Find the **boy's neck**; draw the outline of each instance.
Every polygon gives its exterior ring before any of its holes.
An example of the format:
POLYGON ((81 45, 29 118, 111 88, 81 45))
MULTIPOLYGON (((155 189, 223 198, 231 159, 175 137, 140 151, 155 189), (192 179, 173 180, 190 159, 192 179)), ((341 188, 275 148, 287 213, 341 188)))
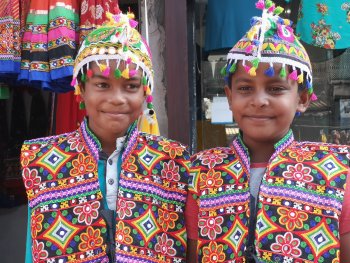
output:
POLYGON ((275 150, 274 145, 275 144, 267 142, 259 143, 260 142, 249 143, 245 142, 245 143, 249 150, 250 160, 251 163, 267 163, 270 159, 275 150))

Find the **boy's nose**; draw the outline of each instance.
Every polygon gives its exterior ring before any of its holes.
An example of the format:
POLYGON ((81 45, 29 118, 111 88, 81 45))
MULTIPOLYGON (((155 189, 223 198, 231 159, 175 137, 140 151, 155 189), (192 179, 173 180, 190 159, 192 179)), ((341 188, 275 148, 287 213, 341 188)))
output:
POLYGON ((262 107, 267 106, 269 102, 268 97, 266 93, 261 91, 256 91, 258 92, 255 92, 252 98, 251 104, 256 107, 262 107))

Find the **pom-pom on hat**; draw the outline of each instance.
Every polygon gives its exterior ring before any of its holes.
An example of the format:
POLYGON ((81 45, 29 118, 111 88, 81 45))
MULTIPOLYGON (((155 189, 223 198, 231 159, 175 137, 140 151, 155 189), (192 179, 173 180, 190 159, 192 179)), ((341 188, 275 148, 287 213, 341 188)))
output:
POLYGON ((237 42, 229 52, 227 56, 227 65, 221 70, 226 80, 229 78, 230 74, 234 73, 238 61, 241 61, 244 68, 251 76, 255 76, 260 62, 270 64, 270 66, 265 72, 266 75, 272 77, 278 74, 282 77, 286 77, 286 66, 290 66, 293 70, 288 74, 288 78, 298 81, 300 84, 306 82, 305 85, 310 95, 312 100, 318 99, 313 92, 312 81, 312 71, 310 59, 305 49, 298 39, 294 34, 292 27, 292 23, 290 20, 281 18, 279 15, 283 12, 283 8, 275 5, 271 0, 259 0, 256 4, 257 8, 262 10, 262 17, 253 17, 251 20, 251 27, 247 33, 237 42), (276 62, 282 64, 280 72, 276 72, 273 66, 276 62), (251 65, 246 65, 248 60, 251 65))

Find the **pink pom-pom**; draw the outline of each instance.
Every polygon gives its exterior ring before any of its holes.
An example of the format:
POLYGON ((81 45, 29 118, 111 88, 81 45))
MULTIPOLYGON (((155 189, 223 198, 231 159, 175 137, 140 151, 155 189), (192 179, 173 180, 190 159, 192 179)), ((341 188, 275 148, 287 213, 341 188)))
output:
POLYGON ((132 19, 131 20, 130 18, 129 23, 132 28, 135 28, 138 24, 138 22, 132 19))
POLYGON ((109 77, 110 71, 110 67, 106 67, 106 69, 102 72, 103 76, 108 77, 109 77))
POLYGON ((151 103, 153 101, 153 97, 154 96, 151 95, 147 96, 146 101, 147 103, 151 103))
POLYGON ((311 98, 310 97, 311 101, 316 101, 318 99, 316 95, 314 94, 316 93, 312 93, 311 98))
POLYGON ((273 5, 267 10, 270 12, 274 12, 275 8, 276 9, 275 5, 273 5))
POLYGON ((245 50, 246 53, 251 53, 253 50, 254 45, 253 47, 253 45, 249 45, 245 50))
POLYGON ((136 75, 138 71, 136 70, 130 70, 129 73, 130 78, 135 76, 136 75))
POLYGON ((257 9, 259 9, 263 10, 265 7, 265 5, 264 0, 259 0, 255 5, 257 9))
POLYGON ((90 68, 88 71, 87 69, 87 75, 90 79, 93 75, 93 72, 90 68))
POLYGON ((128 59, 127 57, 126 63, 129 64, 132 62, 130 56, 128 59))
POLYGON ((247 73, 249 73, 250 70, 252 68, 246 65, 244 65, 244 68, 247 73))
POLYGON ((288 75, 288 78, 292 80, 297 80, 298 78, 297 71, 296 70, 292 70, 294 71, 288 75))
POLYGON ((73 86, 74 87, 77 83, 77 79, 78 78, 74 77, 71 82, 71 86, 73 86))

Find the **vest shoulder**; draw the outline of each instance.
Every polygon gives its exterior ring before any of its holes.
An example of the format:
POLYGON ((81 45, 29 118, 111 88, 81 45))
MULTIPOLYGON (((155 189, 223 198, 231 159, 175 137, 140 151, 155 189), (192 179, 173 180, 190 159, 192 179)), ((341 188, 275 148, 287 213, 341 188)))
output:
POLYGON ((329 143, 315 142, 303 141, 301 142, 296 142, 294 145, 294 147, 300 148, 307 151, 325 151, 337 153, 349 153, 350 151, 350 146, 346 145, 341 145, 329 143))
POLYGON ((22 150, 27 149, 27 148, 35 145, 38 148, 44 147, 50 144, 55 144, 64 140, 71 136, 77 136, 75 135, 79 132, 78 131, 74 131, 72 132, 66 133, 57 135, 44 137, 27 140, 24 141, 22 146, 22 150))
POLYGON ((199 160, 203 159, 203 157, 211 155, 219 155, 223 157, 228 157, 226 156, 234 154, 231 148, 229 147, 216 147, 214 148, 206 149, 194 154, 194 155, 191 156, 191 161, 194 162, 197 160, 199 160))

